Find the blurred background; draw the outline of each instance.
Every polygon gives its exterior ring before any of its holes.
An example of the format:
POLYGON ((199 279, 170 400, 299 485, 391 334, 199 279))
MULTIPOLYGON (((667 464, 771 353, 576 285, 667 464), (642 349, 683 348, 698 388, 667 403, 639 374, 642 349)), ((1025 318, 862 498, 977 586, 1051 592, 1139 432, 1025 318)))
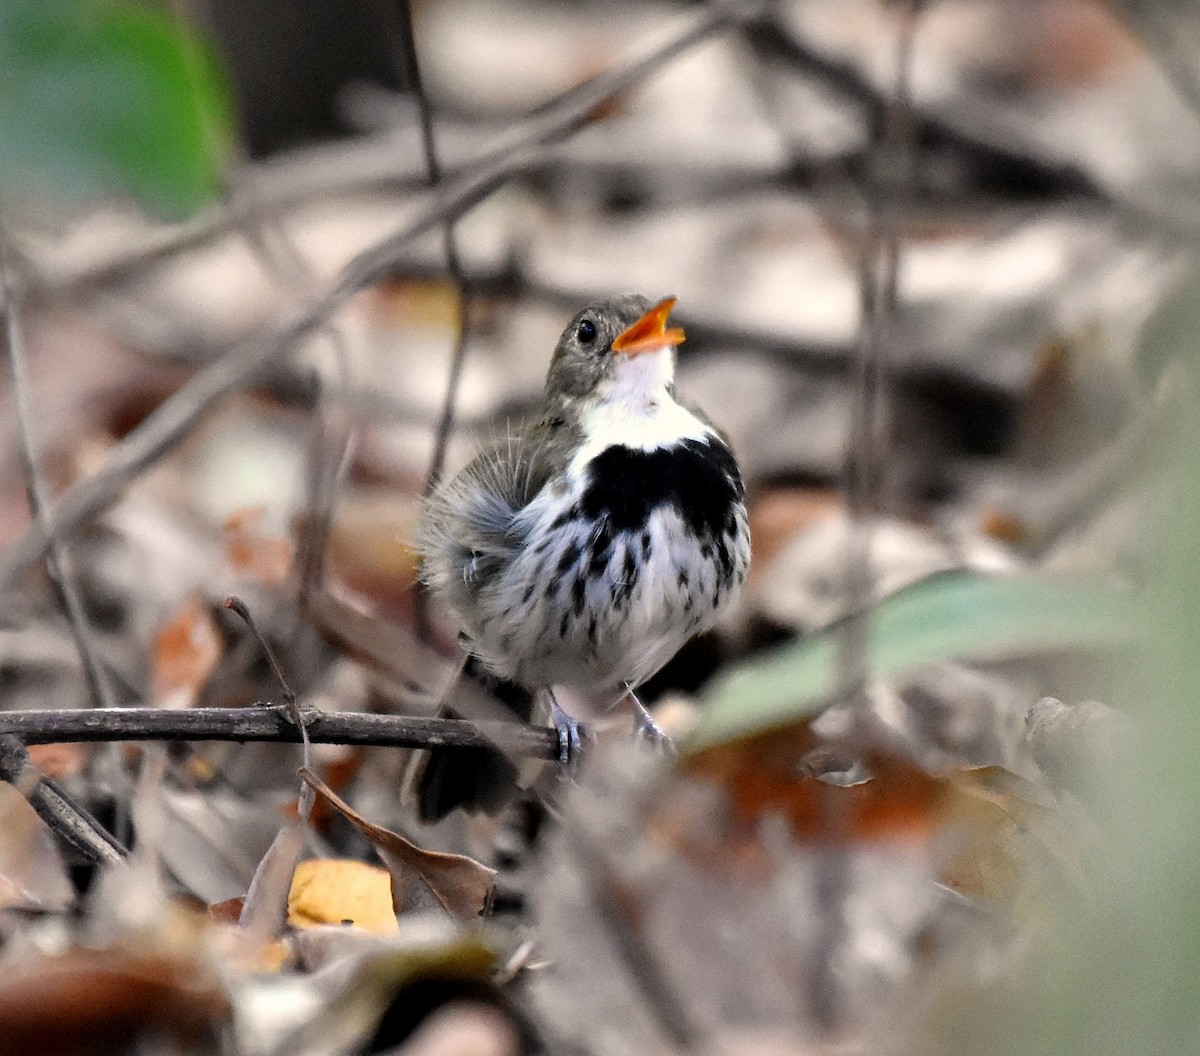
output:
MULTIPOLYGON (((434 714, 456 632, 416 588, 411 536, 427 484, 536 407, 554 340, 581 305, 622 292, 678 297, 679 391, 728 432, 748 487, 755 559, 745 597, 715 633, 691 644, 646 687, 645 700, 687 747, 677 767, 626 754, 621 719, 564 814, 535 805, 421 831, 401 793, 410 760, 400 749, 318 748, 322 779, 380 824, 499 869, 496 921, 504 963, 528 939, 552 968, 490 977, 517 1051, 808 1051, 1160 1051, 1194 1046, 1196 729, 1196 335, 1200 212, 1200 16, 1181 0, 794 0, 698 3, 350 0, 7 0, 0 12, 0 235, 9 357, 0 382, 0 709, 239 706, 279 696, 259 646, 220 607, 230 593, 245 598, 303 702, 332 711, 434 714), (657 966, 613 949, 601 877, 640 908, 633 925, 657 966)), ((196 744, 165 755, 149 798, 163 823, 140 834, 134 786, 149 757, 95 746, 31 745, 30 759, 155 862, 157 890, 208 907, 244 896, 295 797, 297 749, 284 745, 196 744)), ((59 947, 82 934, 60 919, 96 881, 91 866, 12 813, 0 816, 0 957, 46 953, 45 918, 60 918, 59 947)), ((314 819, 305 856, 370 858, 370 843, 337 818, 314 819)), ((238 998, 236 1052, 272 1052, 286 1033, 238 998)), ((380 988, 375 1009, 396 1007, 398 983, 380 988)), ((294 948, 282 976, 312 977, 294 948)))

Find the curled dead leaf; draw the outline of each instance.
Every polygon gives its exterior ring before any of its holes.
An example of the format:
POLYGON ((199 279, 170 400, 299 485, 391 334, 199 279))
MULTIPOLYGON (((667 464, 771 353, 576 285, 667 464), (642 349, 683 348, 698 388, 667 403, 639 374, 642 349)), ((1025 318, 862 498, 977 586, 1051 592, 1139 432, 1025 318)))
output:
POLYGON ((300 774, 303 780, 370 839, 392 876, 393 894, 398 909, 407 904, 404 896, 416 879, 448 913, 463 919, 475 919, 488 911, 493 893, 495 871, 470 857, 423 849, 396 833, 367 821, 310 771, 301 768, 300 774))

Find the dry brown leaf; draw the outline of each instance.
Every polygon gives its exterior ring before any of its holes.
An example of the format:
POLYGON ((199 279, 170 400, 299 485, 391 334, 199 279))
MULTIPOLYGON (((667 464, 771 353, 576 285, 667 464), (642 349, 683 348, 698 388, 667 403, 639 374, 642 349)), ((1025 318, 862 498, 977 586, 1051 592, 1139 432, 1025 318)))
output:
POLYGON ((251 507, 236 511, 227 518, 223 525, 225 536, 225 555, 229 565, 248 581, 268 585, 279 585, 287 578, 293 563, 295 547, 291 540, 266 534, 260 527, 264 511, 262 507, 251 507))
POLYGON ((818 742, 806 722, 706 750, 687 760, 686 768, 699 779, 722 788, 728 799, 734 821, 742 823, 748 834, 757 832, 761 818, 774 813, 787 819, 796 840, 838 840, 852 842, 882 840, 925 841, 935 829, 945 792, 943 780, 898 757, 878 752, 867 761, 873 779, 849 786, 834 785, 806 773, 804 763, 818 742), (836 819, 836 831, 830 831, 830 818, 836 819))
POLYGON ((299 864, 295 870, 288 899, 288 922, 292 927, 303 928, 332 924, 352 924, 373 934, 384 936, 394 934, 398 927, 392 901, 390 872, 386 869, 355 860, 341 859, 311 859, 299 864))
POLYGON ((259 863, 239 913, 238 922, 242 927, 264 939, 274 938, 279 935, 288 919, 295 872, 304 846, 303 827, 297 822, 291 822, 281 829, 259 863))
POLYGON ((193 706, 222 655, 223 643, 220 633, 208 608, 201 599, 193 597, 187 601, 179 612, 159 632, 156 638, 152 666, 152 695, 155 706, 169 708, 185 708, 193 706))
POLYGON ((950 843, 950 852, 941 870, 943 882, 962 892, 993 900, 1013 897, 1023 877, 1027 875, 1031 857, 1053 865, 1056 879, 1086 887, 1078 856, 1081 834, 1073 829, 1073 820, 1045 792, 1027 780, 997 765, 964 770, 948 776, 949 793, 941 822, 950 843))
POLYGON ((53 911, 66 909, 75 903, 75 893, 59 851, 49 830, 22 794, 11 784, 0 781, 0 908, 18 907, 53 911))
POLYGON ((210 919, 222 924, 237 924, 239 920, 245 901, 241 896, 217 902, 207 905, 207 912, 210 919))
POLYGON ((751 574, 769 568, 774 557, 797 535, 843 508, 844 504, 838 493, 830 489, 817 487, 787 488, 780 487, 762 492, 754 497, 749 510, 750 527, 755 561, 751 574))
POLYGON ((60 956, 30 958, 11 966, 0 981, 0 1046, 3 1052, 33 1056, 91 1056, 96 1053, 139 1049, 139 1036, 167 1036, 183 1043, 211 1037, 231 1015, 228 997, 203 964, 195 960, 116 949, 99 950, 75 948, 60 956))
POLYGON ((426 850, 390 830, 374 825, 360 815, 310 771, 301 768, 300 775, 310 786, 370 839, 392 875, 394 892, 401 893, 409 887, 415 874, 436 900, 446 911, 460 918, 472 920, 487 912, 493 894, 495 871, 472 858, 465 856, 426 850))
POLYGON ((61 779, 75 777, 82 773, 88 758, 89 746, 77 743, 60 743, 58 744, 38 744, 28 746, 27 751, 31 762, 45 776, 56 779, 61 779))
POLYGON ((328 545, 330 569, 337 579, 390 611, 410 598, 417 574, 417 554, 411 542, 415 529, 418 505, 410 495, 398 493, 394 487, 372 493, 347 495, 339 502, 336 519, 331 528, 328 545))

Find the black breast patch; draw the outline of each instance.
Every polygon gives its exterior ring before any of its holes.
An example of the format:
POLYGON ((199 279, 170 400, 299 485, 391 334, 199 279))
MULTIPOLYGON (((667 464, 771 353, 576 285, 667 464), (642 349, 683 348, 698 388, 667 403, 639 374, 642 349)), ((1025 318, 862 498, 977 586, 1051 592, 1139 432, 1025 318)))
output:
POLYGON ((735 529, 734 510, 744 496, 744 488, 731 450, 716 436, 700 440, 686 439, 675 445, 647 451, 614 444, 590 461, 588 482, 582 497, 582 514, 589 519, 607 518, 613 531, 641 531, 653 510, 672 506, 698 538, 716 540, 735 529))

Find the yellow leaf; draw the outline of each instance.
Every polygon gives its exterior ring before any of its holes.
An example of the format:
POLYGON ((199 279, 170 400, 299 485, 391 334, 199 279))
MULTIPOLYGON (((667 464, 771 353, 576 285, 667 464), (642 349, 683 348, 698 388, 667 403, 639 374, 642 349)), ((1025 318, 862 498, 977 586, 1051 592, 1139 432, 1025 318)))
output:
POLYGON ((288 901, 288 923, 294 927, 303 928, 326 924, 350 923, 378 935, 391 935, 399 929, 392 905, 391 878, 387 869, 354 860, 330 859, 315 859, 300 863, 295 870, 288 901))

